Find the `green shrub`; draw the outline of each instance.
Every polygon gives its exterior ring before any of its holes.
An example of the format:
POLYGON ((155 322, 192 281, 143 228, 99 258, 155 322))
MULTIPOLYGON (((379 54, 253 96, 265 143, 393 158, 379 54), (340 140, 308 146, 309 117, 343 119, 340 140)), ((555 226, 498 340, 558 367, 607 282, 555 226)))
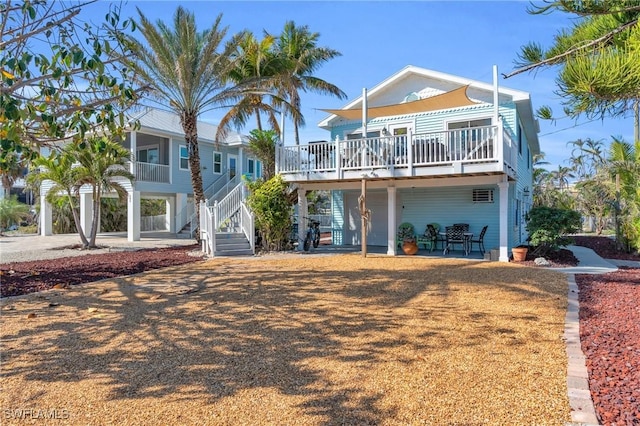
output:
POLYGON ((526 217, 527 223, 526 227, 529 234, 530 244, 534 247, 533 254, 540 256, 544 256, 551 251, 556 251, 561 247, 571 244, 573 240, 567 235, 577 232, 581 229, 581 216, 577 211, 565 209, 561 209, 549 207, 535 207, 529 211, 526 217))
POLYGON ((247 197, 247 202, 254 214, 255 218, 255 225, 262 235, 262 248, 266 250, 283 250, 286 246, 291 228, 291 221, 290 217, 291 205, 288 199, 287 190, 288 184, 278 175, 265 182, 261 180, 246 183, 252 193, 247 197))
POLYGON ((0 199, 0 233, 13 225, 19 225, 24 219, 28 218, 30 214, 30 210, 28 205, 19 202, 15 196, 11 196, 13 197, 0 199))

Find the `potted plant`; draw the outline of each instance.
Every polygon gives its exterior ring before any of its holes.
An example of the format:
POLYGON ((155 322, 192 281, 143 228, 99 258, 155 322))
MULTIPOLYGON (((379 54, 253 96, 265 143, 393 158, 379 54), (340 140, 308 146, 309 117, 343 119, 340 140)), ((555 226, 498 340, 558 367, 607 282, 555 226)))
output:
POLYGON ((512 253, 514 262, 518 262, 525 261, 526 259, 527 254, 528 250, 528 246, 526 245, 520 245, 512 248, 512 253))
POLYGON ((413 230, 413 226, 401 226, 399 230, 399 237, 402 242, 402 249, 405 254, 410 255, 415 255, 418 251, 418 247, 414 229, 413 230))

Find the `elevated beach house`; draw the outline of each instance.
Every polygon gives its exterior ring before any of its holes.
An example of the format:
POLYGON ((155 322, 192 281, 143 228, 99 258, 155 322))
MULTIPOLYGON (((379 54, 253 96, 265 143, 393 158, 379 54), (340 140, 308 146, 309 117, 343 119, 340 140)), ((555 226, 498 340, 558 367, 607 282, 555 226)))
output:
MULTIPOLYGON (((173 233, 184 232, 186 237, 192 237, 195 226, 193 196, 187 150, 179 116, 174 113, 152 108, 146 108, 131 118, 131 123, 138 121, 139 127, 128 130, 122 143, 131 153, 130 171, 135 177, 133 183, 125 183, 128 192, 127 209, 128 214, 127 229, 129 241, 140 240, 141 234, 140 199, 165 199, 166 209, 163 230, 173 233)), ((203 184, 208 205, 218 204, 225 198, 234 202, 225 204, 228 217, 238 214, 241 208, 240 195, 243 191, 241 176, 260 178, 262 170, 261 162, 249 153, 247 137, 230 131, 225 140, 219 141, 214 140, 217 126, 203 122, 198 122, 198 135, 203 184)), ((44 199, 52 183, 45 181, 41 189, 41 235, 52 234, 51 206, 44 199)), ((80 194, 80 209, 82 226, 87 233, 91 225, 92 194, 89 188, 82 188, 80 194)), ((244 252, 253 252, 252 248, 246 246, 244 252)), ((247 236, 245 245, 251 241, 247 236)))
POLYGON ((362 241, 362 213, 369 210, 366 239, 368 245, 385 246, 390 256, 398 253, 397 231, 401 223, 410 222, 421 235, 430 223, 439 224, 441 233, 448 225, 464 223, 476 237, 485 225, 484 246, 502 261, 508 261, 511 248, 526 241, 527 235, 523 218, 532 203, 532 156, 539 153, 538 124, 533 115, 531 99, 528 93, 503 87, 498 84, 497 68, 493 70, 493 82, 488 83, 413 66, 407 66, 341 108, 325 110, 330 114, 318 125, 331 133, 327 140, 296 146, 279 146, 276 160, 278 172, 289 182, 297 186, 300 217, 307 216, 306 193, 312 190, 330 190, 332 201, 332 240, 336 245, 360 245, 362 241))

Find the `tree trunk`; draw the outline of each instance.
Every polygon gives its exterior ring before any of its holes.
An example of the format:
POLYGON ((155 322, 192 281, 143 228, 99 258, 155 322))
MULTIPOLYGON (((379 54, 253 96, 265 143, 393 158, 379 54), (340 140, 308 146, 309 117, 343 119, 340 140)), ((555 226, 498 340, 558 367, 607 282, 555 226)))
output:
POLYGON ((256 111, 256 115, 257 129, 260 131, 262 131, 262 129, 260 113, 259 111, 256 111))
POLYGON ((189 157, 189 163, 194 199, 194 207, 196 219, 195 235, 196 241, 200 242, 200 236, 199 232, 200 222, 200 211, 199 207, 201 201, 205 201, 200 163, 197 128, 197 112, 191 111, 183 111, 181 114, 181 122, 185 135, 185 139, 187 146, 189 157))
POLYGON ((295 141, 295 145, 299 145, 299 130, 298 125, 294 120, 294 125, 295 141))
POLYGON ((80 224, 80 219, 79 214, 73 203, 73 196, 68 192, 69 201, 73 216, 74 221, 76 228, 81 240, 83 247, 88 247, 89 243, 80 224))
POLYGON ((94 188, 92 202, 93 206, 91 230, 89 242, 89 247, 92 248, 96 247, 96 240, 100 217, 100 198, 101 188, 94 188))

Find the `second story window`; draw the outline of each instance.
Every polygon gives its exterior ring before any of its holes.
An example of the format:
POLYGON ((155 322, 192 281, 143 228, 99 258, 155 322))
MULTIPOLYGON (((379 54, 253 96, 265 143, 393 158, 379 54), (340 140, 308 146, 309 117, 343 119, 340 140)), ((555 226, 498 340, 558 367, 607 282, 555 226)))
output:
POLYGON ((159 164, 159 150, 157 146, 152 147, 148 147, 140 148, 137 151, 137 158, 139 162, 155 164, 159 164))
POLYGON ((523 136, 523 131, 522 126, 519 125, 518 128, 518 152, 521 156, 522 154, 523 136))
POLYGON ((180 145, 179 148, 179 166, 180 170, 189 170, 189 157, 187 147, 184 145, 180 145))
POLYGON ((214 151, 213 154, 213 173, 216 174, 221 174, 222 172, 222 153, 214 151))

